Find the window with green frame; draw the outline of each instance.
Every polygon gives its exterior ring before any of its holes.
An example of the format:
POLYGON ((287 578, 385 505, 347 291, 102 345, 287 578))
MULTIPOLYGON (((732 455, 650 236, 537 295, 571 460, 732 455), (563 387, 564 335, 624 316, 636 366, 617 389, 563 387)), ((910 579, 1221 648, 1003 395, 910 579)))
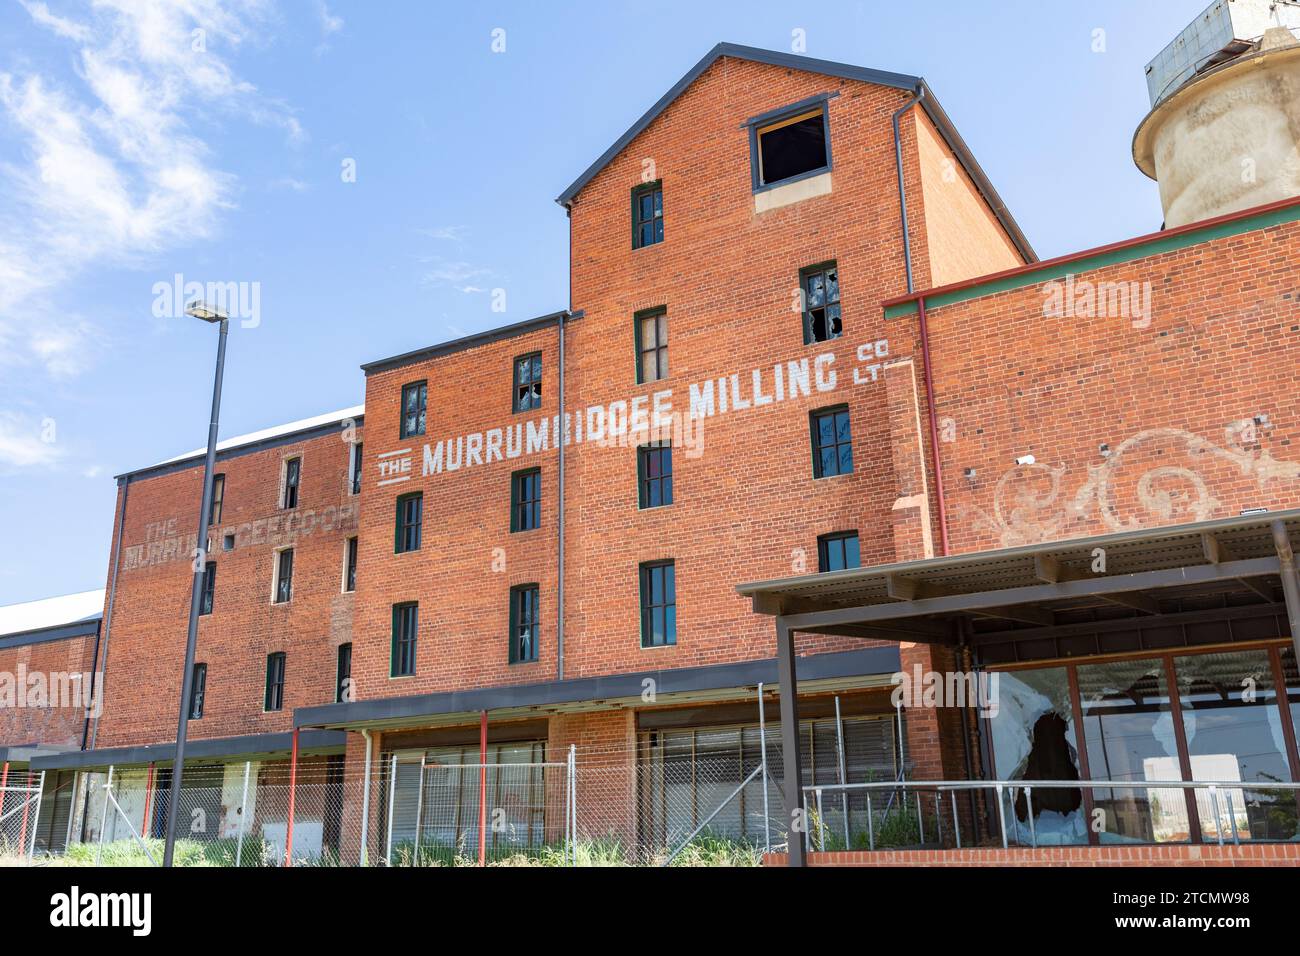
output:
POLYGON ((830 408, 817 410, 810 414, 810 421, 814 476, 819 479, 853 472, 853 466, 850 417, 848 406, 838 406, 830 408))
POLYGON ((664 238, 663 205, 662 182, 658 180, 635 187, 632 191, 632 208, 633 248, 637 249, 662 242, 664 238))
POLYGON ((510 637, 509 660, 510 664, 534 662, 538 659, 539 617, 539 587, 536 583, 514 586, 510 593, 510 637))
POLYGON ((422 518, 422 510, 423 496, 421 491, 399 496, 396 500, 395 553, 404 553, 419 550, 421 546, 422 518))
POLYGON ((643 509, 665 506, 673 504, 672 445, 667 441, 658 441, 641 446, 637 449, 638 459, 638 493, 639 507, 643 509))
POLYGON ((511 512, 510 529, 512 533, 538 529, 540 522, 541 472, 538 467, 514 473, 511 477, 511 512))
POLYGON ((390 661, 390 677, 410 676, 415 674, 418 627, 418 602, 409 602, 392 605, 392 635, 390 661))
POLYGON ((636 312, 634 318, 637 382, 642 384, 666 378, 668 374, 668 317, 664 306, 636 312))
POLYGON ((284 703, 286 656, 284 652, 275 652, 267 656, 266 663, 266 675, 264 699, 264 710, 268 712, 279 711, 283 709, 284 703))
POLYGON ((676 638, 675 563, 671 560, 645 563, 640 566, 641 641, 643 648, 674 645, 676 638))
POLYGON ((837 266, 834 261, 803 269, 800 273, 800 286, 802 306, 804 343, 809 344, 837 339, 842 333, 840 291, 837 266))

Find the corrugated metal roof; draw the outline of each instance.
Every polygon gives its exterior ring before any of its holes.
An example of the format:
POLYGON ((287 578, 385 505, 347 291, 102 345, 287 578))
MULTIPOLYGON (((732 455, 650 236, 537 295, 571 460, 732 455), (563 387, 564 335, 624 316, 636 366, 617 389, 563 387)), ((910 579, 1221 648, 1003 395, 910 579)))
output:
POLYGON ((96 620, 102 617, 105 591, 101 588, 93 590, 4 606, 0 606, 0 636, 40 630, 96 620))

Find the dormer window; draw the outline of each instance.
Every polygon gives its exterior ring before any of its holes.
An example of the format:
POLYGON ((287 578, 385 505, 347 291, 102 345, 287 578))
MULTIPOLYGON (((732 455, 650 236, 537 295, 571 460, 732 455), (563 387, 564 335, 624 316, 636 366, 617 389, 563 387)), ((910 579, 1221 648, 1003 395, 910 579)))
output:
POLYGON ((749 120, 753 185, 755 192, 830 171, 831 157, 825 97, 819 97, 749 120))

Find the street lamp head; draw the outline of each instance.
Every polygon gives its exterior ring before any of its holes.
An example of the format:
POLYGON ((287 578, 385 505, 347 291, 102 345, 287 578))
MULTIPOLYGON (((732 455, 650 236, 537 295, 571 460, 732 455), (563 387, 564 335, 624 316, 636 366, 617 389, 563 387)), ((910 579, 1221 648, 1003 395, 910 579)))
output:
POLYGON ((188 304, 185 311, 187 315, 211 323, 219 323, 227 320, 228 316, 214 306, 208 304, 202 300, 194 300, 188 304))

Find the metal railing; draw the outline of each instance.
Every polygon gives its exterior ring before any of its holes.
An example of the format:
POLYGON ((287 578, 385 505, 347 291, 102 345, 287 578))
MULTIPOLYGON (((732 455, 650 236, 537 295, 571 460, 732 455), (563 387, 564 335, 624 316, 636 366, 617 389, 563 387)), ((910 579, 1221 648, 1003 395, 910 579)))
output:
POLYGON ((1278 842, 1300 838, 1300 783, 1235 781, 1011 780, 948 780, 940 781, 892 781, 840 784, 815 784, 803 786, 809 822, 803 833, 808 850, 855 847, 854 821, 866 823, 855 835, 865 835, 866 849, 875 850, 878 843, 896 847, 943 847, 950 838, 957 849, 963 848, 962 817, 969 825, 986 816, 996 818, 996 834, 1003 848, 1026 845, 1040 847, 1034 800, 1035 791, 1076 791, 1081 795, 1077 809, 1088 812, 1077 841, 1045 845, 1088 845, 1090 829, 1098 842, 1135 845, 1192 840, 1192 826, 1200 822, 1202 840, 1207 836, 1203 822, 1207 816, 1213 821, 1213 839, 1221 846, 1229 842, 1240 846, 1243 833, 1249 842, 1278 842), (1189 826, 1185 838, 1143 839, 1097 826, 1107 821, 1104 806, 1113 801, 1097 799, 1100 791, 1140 791, 1145 798, 1140 807, 1189 826), (1291 801, 1274 805, 1283 812, 1282 824, 1294 831, 1279 838, 1252 838, 1250 810, 1262 807, 1258 796, 1276 792, 1290 792, 1291 801), (1182 792, 1184 805, 1161 806, 1160 791, 1182 792), (996 813, 984 814, 980 805, 989 796, 996 802, 996 813), (844 808, 839 827, 829 822, 838 804, 844 808), (895 836, 889 840, 879 839, 879 830, 888 827, 895 836), (964 814, 958 800, 961 792, 970 798, 964 814), (1015 806, 1023 795, 1025 824, 1015 806), (1195 800, 1185 799, 1189 790, 1195 800), (842 847, 835 846, 842 834, 842 847), (850 806, 859 797, 859 807, 850 806))

